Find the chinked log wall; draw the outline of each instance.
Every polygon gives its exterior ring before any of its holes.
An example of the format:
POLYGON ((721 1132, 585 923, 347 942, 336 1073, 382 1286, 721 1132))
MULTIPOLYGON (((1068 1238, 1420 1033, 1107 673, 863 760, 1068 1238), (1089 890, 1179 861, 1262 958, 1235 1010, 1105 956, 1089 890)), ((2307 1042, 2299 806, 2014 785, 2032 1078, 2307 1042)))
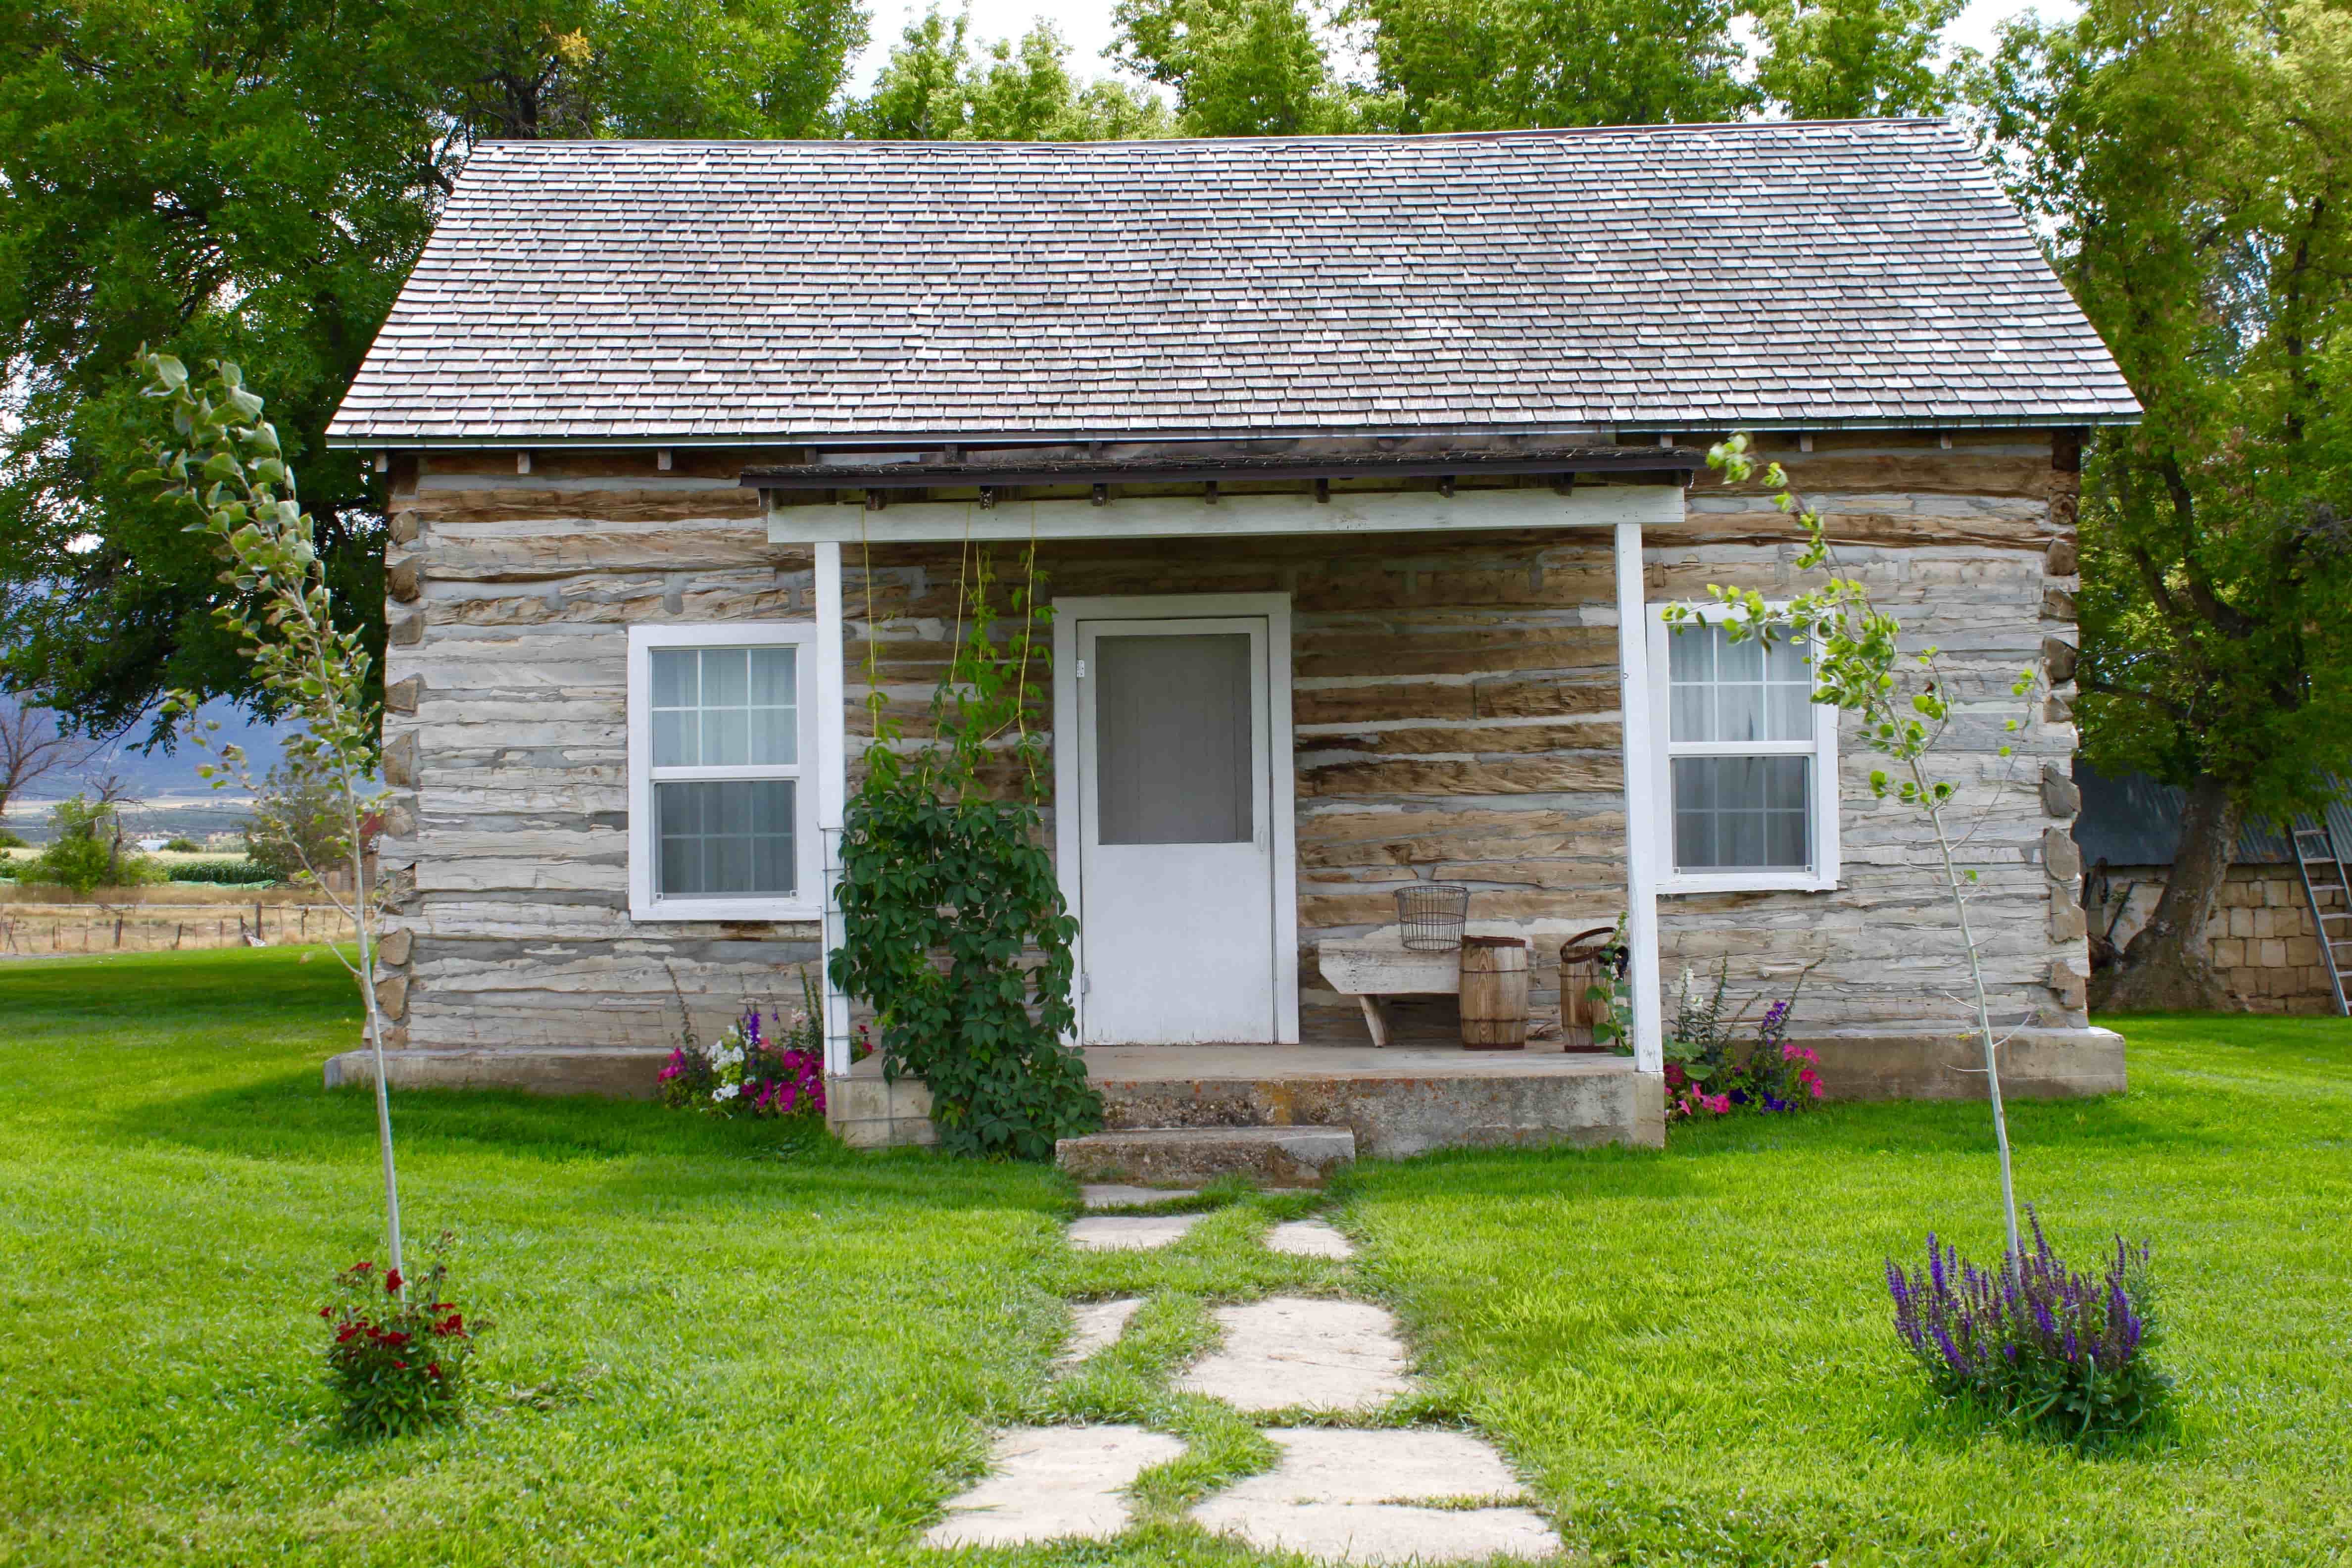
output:
MULTIPOLYGON (((396 794, 383 855, 399 899, 385 998, 410 1048, 656 1046, 675 1033, 681 994, 707 1035, 748 998, 789 996, 785 967, 815 956, 814 927, 759 922, 635 926, 627 917, 624 680, 627 624, 813 617, 807 549, 766 542, 757 500, 735 483, 741 467, 782 454, 682 451, 667 474, 646 453, 539 457, 526 476, 507 454, 404 459, 392 497, 386 776, 396 794)), ((1303 1004, 1339 1016, 1310 963, 1315 940, 1385 924, 1400 881, 1444 877, 1478 887, 1477 917, 1539 936, 1610 920, 1620 905, 1623 823, 1611 555, 1604 534, 1485 534, 1059 544, 1040 551, 1050 595, 1284 590, 1293 594, 1303 1004)), ((1958 437, 1948 452, 1929 438, 1822 438, 1812 455, 1780 454, 1827 502, 1849 556, 1998 697, 2043 637, 2071 638, 2072 482, 2043 437, 1958 437)), ((1666 900, 1668 971, 1728 953, 1738 984, 1783 977, 1819 957, 1803 1014, 1816 1025, 1950 1017, 1955 979, 1916 822, 1867 801, 1865 756, 1846 752, 1846 890, 1666 900)), ((1971 712, 1960 771, 1999 799, 1986 894, 2000 1000, 2053 1023, 2079 1021, 2080 937, 2053 913, 2064 891, 2032 858, 2046 840, 2038 763, 2072 746, 2063 690, 2003 765, 1994 708, 1971 712)), ((954 623, 956 551, 877 546, 870 584, 847 546, 851 701, 862 699, 868 635, 892 705, 919 709, 942 668, 954 623)), ((1687 527, 1652 532, 1651 597, 1701 593, 1709 580, 1785 589, 1794 547, 1766 497, 1700 488, 1687 527)))

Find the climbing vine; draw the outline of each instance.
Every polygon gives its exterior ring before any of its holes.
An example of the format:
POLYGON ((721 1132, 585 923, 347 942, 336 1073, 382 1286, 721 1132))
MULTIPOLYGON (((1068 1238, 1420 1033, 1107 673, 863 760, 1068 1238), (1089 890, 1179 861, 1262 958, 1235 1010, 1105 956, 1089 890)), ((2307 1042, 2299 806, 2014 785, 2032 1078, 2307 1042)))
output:
POLYGON ((1050 1158, 1056 1139, 1095 1130, 1102 1109, 1078 1053, 1063 1043, 1075 1027, 1072 989, 1076 931, 1041 837, 1045 741, 1027 726, 1045 663, 1035 646, 1037 574, 1033 544, 1009 597, 1004 636, 991 601, 994 573, 985 552, 967 553, 959 587, 959 624, 951 667, 930 700, 927 734, 911 742, 887 709, 881 681, 869 656, 868 700, 876 736, 865 753, 865 775, 846 805, 840 857, 844 940, 830 962, 835 984, 875 1006, 886 1075, 921 1078, 932 1094, 932 1118, 943 1146, 962 1153, 1050 1158))

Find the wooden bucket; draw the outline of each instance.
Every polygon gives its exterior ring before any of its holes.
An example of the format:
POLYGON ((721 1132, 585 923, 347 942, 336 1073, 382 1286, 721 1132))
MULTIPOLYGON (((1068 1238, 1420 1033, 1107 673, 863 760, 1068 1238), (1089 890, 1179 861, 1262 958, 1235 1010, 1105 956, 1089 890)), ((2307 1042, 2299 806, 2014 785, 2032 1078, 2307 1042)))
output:
POLYGON ((1517 938, 1468 936, 1463 940, 1460 959, 1460 1013, 1464 1048, 1475 1050, 1506 1050, 1525 1048, 1529 1012, 1529 955, 1527 942, 1517 938))

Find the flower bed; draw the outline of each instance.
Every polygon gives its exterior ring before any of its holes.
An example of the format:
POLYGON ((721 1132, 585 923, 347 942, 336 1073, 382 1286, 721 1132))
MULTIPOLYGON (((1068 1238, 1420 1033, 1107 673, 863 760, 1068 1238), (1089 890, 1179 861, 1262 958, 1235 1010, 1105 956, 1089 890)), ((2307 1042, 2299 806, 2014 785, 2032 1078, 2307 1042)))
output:
POLYGON ((749 1008, 714 1044, 705 1048, 688 1027, 658 1074, 661 1099, 668 1106, 725 1116, 780 1117, 823 1117, 825 1107, 823 1037, 814 996, 804 996, 811 1005, 784 1015, 749 1008))
POLYGON ((1773 1002, 1759 1023, 1752 1038, 1738 1038, 1739 1015, 1725 1016, 1727 969, 1720 970, 1711 997, 1698 999, 1691 971, 1684 970, 1676 1014, 1664 1051, 1667 1120, 1691 1120, 1739 1113, 1782 1114, 1807 1108, 1824 1095, 1817 1052, 1786 1038, 1802 979, 1788 999, 1773 1002))
MULTIPOLYGON (((341 1427, 354 1437, 389 1436, 462 1415, 466 1373, 478 1333, 491 1326, 486 1319, 470 1321, 446 1298, 447 1264, 437 1258, 420 1280, 404 1281, 397 1268, 378 1272, 372 1262, 361 1261, 336 1277, 337 1299, 318 1310, 331 1330, 327 1353, 329 1383, 340 1400, 341 1427)), ((453 1239, 445 1232, 435 1249, 445 1250, 453 1239)))

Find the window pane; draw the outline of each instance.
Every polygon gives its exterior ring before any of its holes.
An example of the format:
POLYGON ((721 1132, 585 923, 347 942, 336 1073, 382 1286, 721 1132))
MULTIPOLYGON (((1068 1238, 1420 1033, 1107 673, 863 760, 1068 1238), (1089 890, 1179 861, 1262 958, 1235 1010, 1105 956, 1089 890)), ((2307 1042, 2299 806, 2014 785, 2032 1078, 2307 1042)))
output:
POLYGON ((794 764, 797 761, 797 713, 795 684, 795 649, 788 647, 758 648, 751 651, 751 761, 756 764, 794 764))
POLYGON ((698 756, 696 715, 692 710, 663 710, 656 708, 652 715, 653 764, 658 767, 693 765, 698 756))
POLYGON ((657 708, 692 707, 697 701, 697 651, 690 649, 656 649, 652 652, 652 681, 653 703, 657 708))
POLYGON ((1254 837, 1251 645, 1246 633, 1102 637, 1095 642, 1097 842, 1108 845, 1247 842, 1254 837))
POLYGON ((1754 637, 1735 643, 1722 626, 1687 626, 1669 633, 1670 733, 1675 742, 1806 741, 1811 737, 1811 672, 1806 649, 1783 638, 1767 649, 1754 637))
POLYGON ((1672 768, 1676 868, 1683 870, 1756 869, 1803 869, 1811 867, 1811 758, 1800 757, 1686 758, 1675 758, 1672 768))
POLYGON ((746 707, 749 700, 748 673, 749 648, 702 648, 700 702, 705 709, 746 707))
POLYGON ((739 766, 749 763, 749 714, 743 707, 719 708, 705 706, 700 714, 701 743, 700 763, 707 766, 739 766))
POLYGON ((656 887, 660 897, 790 895, 796 890, 793 780, 662 782, 654 784, 656 826, 656 887))

